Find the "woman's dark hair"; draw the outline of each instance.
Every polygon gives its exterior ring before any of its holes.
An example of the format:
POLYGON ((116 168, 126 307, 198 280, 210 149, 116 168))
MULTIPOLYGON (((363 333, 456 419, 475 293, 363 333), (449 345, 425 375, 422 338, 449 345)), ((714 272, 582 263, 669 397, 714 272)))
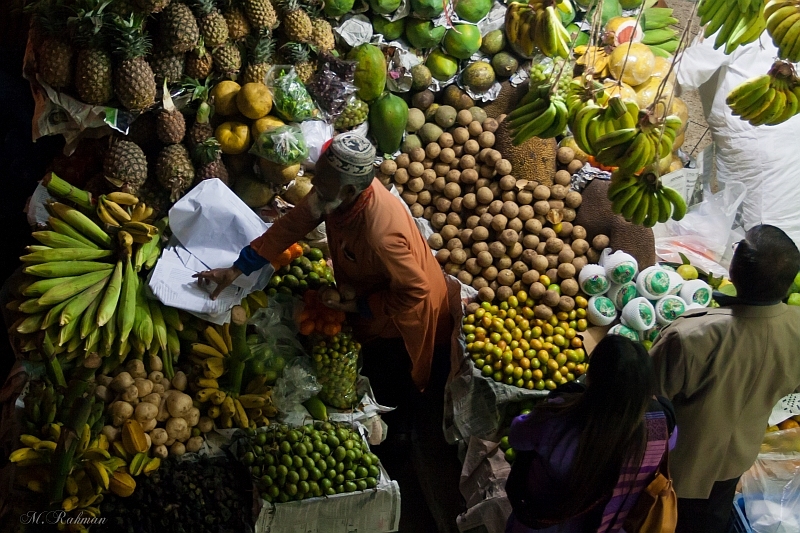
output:
POLYGON ((736 287, 738 296, 746 300, 758 302, 776 302, 785 298, 792 282, 800 269, 800 252, 790 237, 779 228, 769 225, 760 225, 752 228, 746 233, 746 238, 739 243, 735 251, 730 268, 731 279, 736 287))
POLYGON ((565 488, 571 496, 557 512, 563 516, 579 513, 594 503, 605 493, 615 486, 621 466, 629 460, 640 462, 645 450, 647 439, 644 416, 655 389, 655 378, 650 356, 642 345, 621 336, 609 335, 598 344, 591 355, 585 392, 572 396, 562 403, 548 402, 537 407, 535 412, 543 416, 567 416, 582 428, 577 449, 565 488))

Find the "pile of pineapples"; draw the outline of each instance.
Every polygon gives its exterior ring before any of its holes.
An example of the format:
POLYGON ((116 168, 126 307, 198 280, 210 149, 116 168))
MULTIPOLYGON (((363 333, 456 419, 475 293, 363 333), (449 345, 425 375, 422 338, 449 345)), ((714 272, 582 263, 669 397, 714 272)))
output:
POLYGON ((34 0, 26 7, 34 15, 33 36, 37 72, 43 82, 60 91, 70 92, 86 103, 96 105, 113 104, 115 99, 123 108, 142 111, 156 103, 156 89, 165 81, 171 85, 186 78, 203 79, 211 75, 221 78, 237 79, 241 82, 260 81, 274 63, 295 64, 301 79, 308 81, 315 71, 314 54, 334 49, 335 41, 331 25, 322 15, 322 0, 276 0, 275 5, 269 0, 34 0))

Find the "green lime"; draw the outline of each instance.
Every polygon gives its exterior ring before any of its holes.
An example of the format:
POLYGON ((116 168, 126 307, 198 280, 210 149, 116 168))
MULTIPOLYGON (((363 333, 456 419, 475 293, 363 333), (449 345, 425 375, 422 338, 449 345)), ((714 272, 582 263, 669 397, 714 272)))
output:
POLYGON ((247 466, 252 465, 255 459, 255 455, 251 452, 246 452, 248 453, 245 453, 242 459, 243 464, 247 466))
POLYGON ((364 479, 360 479, 356 481, 356 486, 359 491, 363 491, 367 489, 368 487, 367 483, 364 479))
POLYGON ((291 444, 287 441, 282 441, 280 445, 279 446, 279 450, 284 454, 289 454, 291 451, 291 444))
POLYGON ((288 469, 285 465, 281 464, 283 465, 279 465, 276 469, 277 476, 280 478, 285 478, 288 474, 288 469))
POLYGON ((290 275, 291 275, 299 279, 304 279, 305 277, 305 273, 301 267, 297 266, 292 266, 290 270, 290 275))
POLYGON ((318 261, 322 259, 323 259, 323 253, 320 249, 316 248, 310 248, 310 250, 305 255, 312 261, 318 261))
POLYGON ((344 483, 345 488, 345 492, 354 492, 359 489, 358 488, 356 484, 352 481, 348 481, 344 483))
POLYGON ((267 437, 265 432, 259 432, 256 436, 256 443, 261 446, 265 445, 267 441, 267 437))
POLYGON ((282 277, 278 275, 273 275, 270 279, 267 286, 269 288, 275 288, 279 287, 282 281, 282 277))
POLYGON ((337 474, 337 475, 334 479, 334 483, 338 485, 339 485, 343 484, 345 480, 345 476, 342 474, 337 474))
POLYGON ((303 467, 304 461, 303 462, 303 457, 299 456, 294 456, 293 459, 293 464, 294 468, 299 468, 303 467))
POLYGON ((272 498, 276 498, 280 495, 280 490, 278 486, 277 485, 273 485, 268 488, 267 492, 272 498))
POLYGON ((341 461, 345 459, 346 455, 346 450, 343 446, 338 446, 334 451, 333 457, 338 461, 341 461))
POLYGON ((284 488, 286 492, 289 496, 294 496, 298 493, 298 489, 296 484, 292 483, 287 483, 284 488))
POLYGON ((283 454, 281 457, 281 465, 284 466, 288 468, 293 466, 293 461, 292 456, 287 454, 283 454))
POLYGON ((286 477, 287 482, 290 483, 296 483, 298 482, 300 478, 299 474, 295 471, 289 471, 286 477))
POLYGON ((367 487, 369 488, 373 488, 377 486, 377 481, 375 477, 370 476, 365 479, 367 487))

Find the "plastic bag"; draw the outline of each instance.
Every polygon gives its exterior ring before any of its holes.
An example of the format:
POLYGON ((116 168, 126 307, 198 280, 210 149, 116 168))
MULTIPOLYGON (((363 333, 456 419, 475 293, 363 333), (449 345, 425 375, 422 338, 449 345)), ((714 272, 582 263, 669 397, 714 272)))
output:
POLYGON ((317 72, 307 88, 321 109, 327 113, 332 120, 338 117, 345 108, 351 95, 355 93, 356 88, 353 83, 357 62, 337 58, 326 52, 321 57, 317 72))
POLYGON ((278 410, 283 413, 288 413, 313 396, 319 393, 322 387, 315 376, 308 359, 304 357, 297 357, 284 370, 283 375, 277 382, 272 392, 273 403, 278 410))
POLYGON ((713 194, 707 189, 704 194, 705 199, 700 203, 691 207, 685 217, 680 221, 671 221, 666 224, 667 236, 656 239, 656 253, 663 260, 679 264, 683 262, 679 254, 683 253, 692 263, 705 271, 717 274, 727 274, 726 269, 719 264, 728 249, 728 241, 738 208, 743 201, 746 193, 746 186, 737 182, 731 182, 720 192, 713 194))
POLYGON ((762 451, 751 468, 742 477, 742 485, 746 513, 752 529, 756 533, 800 533, 800 427, 767 434, 762 445, 762 451))
POLYGON ((271 69, 267 76, 267 85, 271 88, 273 95, 273 104, 279 116, 287 121, 300 122, 318 117, 319 111, 304 84, 300 81, 294 68, 290 66, 276 66, 271 69))
POLYGON ((317 120, 307 121, 300 124, 301 132, 302 130, 308 149, 308 155, 304 162, 306 169, 310 168, 314 168, 322 152, 323 147, 334 136, 334 130, 333 126, 325 122, 317 120))
POLYGON ((358 359, 360 352, 360 345, 354 341, 349 334, 341 333, 335 337, 320 342, 315 345, 312 352, 312 358, 317 377, 322 389, 319 395, 320 399, 327 404, 340 409, 351 409, 360 401, 357 393, 358 359))
POLYGON ((281 165, 292 165, 304 161, 310 154, 303 133, 297 125, 287 125, 263 132, 257 138, 250 149, 250 153, 281 165))

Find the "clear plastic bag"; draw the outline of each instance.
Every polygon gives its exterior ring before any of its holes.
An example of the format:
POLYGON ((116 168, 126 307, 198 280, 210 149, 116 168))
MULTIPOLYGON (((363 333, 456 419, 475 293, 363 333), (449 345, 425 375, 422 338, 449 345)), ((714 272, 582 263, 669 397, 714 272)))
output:
POLYGON ((277 66, 272 68, 267 76, 267 85, 271 88, 273 95, 273 104, 279 116, 287 121, 298 122, 319 117, 319 111, 305 86, 299 78, 294 68, 290 66, 277 66))
POLYGON ((343 333, 324 341, 317 342, 312 351, 312 357, 316 374, 322 390, 319 394, 320 399, 327 404, 339 409, 351 409, 360 401, 357 391, 358 361, 360 350, 360 345, 354 341, 350 335, 343 333))
POLYGON ((800 427, 767 434, 762 445, 762 450, 752 467, 742 477, 742 485, 746 513, 752 529, 756 533, 800 533, 800 427))
POLYGON ((283 370, 283 375, 277 382, 272 392, 273 403, 278 410, 283 413, 290 413, 299 405, 320 392, 322 387, 315 376, 308 359, 304 357, 297 357, 283 370))
POLYGON ((328 114, 331 121, 340 115, 347 105, 350 95, 355 94, 356 88, 353 83, 357 62, 337 58, 326 52, 320 58, 320 62, 317 72, 307 88, 321 109, 328 114))
POLYGON ((308 157, 309 152, 305 138, 300 128, 296 125, 286 125, 268 131, 262 132, 252 145, 250 153, 258 156, 280 165, 292 165, 303 161, 308 157))

